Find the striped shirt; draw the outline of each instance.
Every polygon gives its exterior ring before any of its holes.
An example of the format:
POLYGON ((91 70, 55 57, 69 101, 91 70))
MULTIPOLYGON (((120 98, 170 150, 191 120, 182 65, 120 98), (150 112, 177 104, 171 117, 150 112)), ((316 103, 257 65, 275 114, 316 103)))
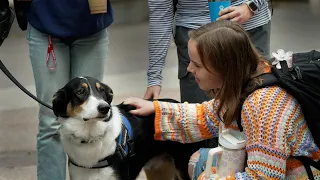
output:
MULTIPOLYGON (((148 86, 161 85, 162 77, 162 70, 165 64, 165 61, 170 43, 173 27, 173 17, 174 12, 173 7, 173 0, 148 0, 149 10, 150 15, 149 16, 149 66, 147 74, 148 78, 148 86)), ((192 29, 197 29, 202 25, 206 24, 210 22, 210 18, 208 6, 208 0, 178 0, 177 8, 175 18, 175 22, 176 26, 180 26, 192 29)), ((271 15, 268 6, 267 0, 253 0, 258 7, 258 11, 250 20, 243 24, 244 29, 249 30, 266 24, 271 20, 271 15)), ((234 6, 241 5, 245 0, 232 0, 230 4, 234 6)))

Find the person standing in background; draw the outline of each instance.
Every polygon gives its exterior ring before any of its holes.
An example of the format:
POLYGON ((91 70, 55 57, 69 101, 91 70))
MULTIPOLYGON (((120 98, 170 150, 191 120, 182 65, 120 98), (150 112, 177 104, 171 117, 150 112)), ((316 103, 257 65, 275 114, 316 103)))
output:
MULTIPOLYGON (((41 0, 29 2, 24 15, 28 23, 26 36, 29 46, 29 52, 35 81, 37 97, 50 105, 56 91, 74 77, 83 76, 89 76, 102 80, 107 62, 108 34, 107 27, 111 25, 113 21, 113 10, 109 0, 100 0, 101 11, 99 12, 89 8, 90 0, 74 0, 70 1, 62 0, 41 0)), ((51 110, 43 106, 40 106, 39 115, 39 122, 37 140, 37 170, 38 180, 66 180, 66 154, 65 154, 57 132, 60 126, 51 110)))
MULTIPOLYGON (((161 90, 162 72, 165 65, 165 61, 170 43, 173 29, 173 22, 175 18, 175 29, 174 40, 177 47, 177 51, 179 64, 178 71, 178 76, 180 83, 180 93, 182 102, 199 103, 210 99, 198 86, 191 73, 187 73, 187 67, 190 61, 187 46, 189 30, 196 29, 205 24, 210 23, 210 18, 208 6, 208 0, 200 0, 196 1, 190 0, 148 0, 149 10, 149 66, 147 73, 148 81, 148 86, 143 99, 158 98, 161 90)), ((269 10, 267 0, 231 0, 231 6, 221 11, 219 20, 229 19, 240 23, 249 34, 253 42, 259 51, 268 57, 270 53, 270 26, 271 14, 269 10)))

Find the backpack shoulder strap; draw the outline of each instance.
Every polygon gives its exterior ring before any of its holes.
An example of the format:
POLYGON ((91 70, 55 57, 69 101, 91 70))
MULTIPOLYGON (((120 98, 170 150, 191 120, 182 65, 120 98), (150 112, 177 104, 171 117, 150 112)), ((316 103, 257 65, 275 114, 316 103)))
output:
POLYGON ((303 156, 294 156, 292 157, 302 162, 307 172, 308 176, 308 177, 310 180, 314 180, 314 176, 310 166, 312 166, 317 169, 320 170, 320 161, 315 161, 310 158, 303 156))
MULTIPOLYGON (((246 98, 255 91, 259 89, 278 84, 280 82, 276 76, 272 73, 265 73, 258 76, 258 77, 262 78, 262 84, 257 84, 253 91, 248 93, 248 95, 244 98, 243 99, 240 104, 240 108, 242 109, 243 104, 246 98)), ((241 124, 241 110, 240 112, 237 119, 236 119, 238 127, 241 132, 243 131, 243 128, 241 124)))
POLYGON ((278 78, 272 73, 266 73, 259 76, 260 77, 262 78, 262 83, 261 85, 257 85, 255 90, 269 86, 272 86, 280 82, 278 78))

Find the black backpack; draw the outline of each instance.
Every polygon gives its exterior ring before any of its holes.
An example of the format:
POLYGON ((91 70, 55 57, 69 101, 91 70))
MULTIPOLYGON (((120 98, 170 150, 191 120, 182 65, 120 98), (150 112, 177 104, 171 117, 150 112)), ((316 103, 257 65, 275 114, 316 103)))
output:
MULTIPOLYGON (((318 147, 320 147, 320 133, 317 131, 320 131, 320 113, 319 115, 320 107, 320 52, 313 50, 309 52, 297 53, 293 53, 292 60, 293 66, 289 69, 286 61, 280 61, 281 69, 277 69, 274 64, 271 70, 272 73, 270 73, 259 75, 262 79, 262 85, 257 86, 253 91, 268 86, 274 85, 278 85, 283 88, 289 93, 290 93, 296 98, 300 105, 304 114, 308 127, 310 130, 315 142, 318 147)), ((320 161, 316 162, 311 159, 307 157, 294 157, 302 162, 305 167, 308 174, 309 179, 314 179, 310 166, 312 166, 320 171, 320 161)), ((237 121, 240 131, 244 130, 241 125, 240 119, 239 117, 237 121)))

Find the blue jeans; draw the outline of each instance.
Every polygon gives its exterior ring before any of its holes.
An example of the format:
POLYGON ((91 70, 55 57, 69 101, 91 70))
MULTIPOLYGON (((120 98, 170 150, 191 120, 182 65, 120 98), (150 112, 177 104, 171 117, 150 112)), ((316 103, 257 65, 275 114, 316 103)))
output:
MULTIPOLYGON (((67 45, 54 38, 52 38, 57 65, 55 70, 49 70, 46 64, 46 60, 48 44, 48 35, 40 32, 30 25, 29 24, 27 32, 27 39, 29 46, 29 52, 33 70, 36 88, 37 97, 43 101, 51 105, 52 98, 54 93, 65 85, 72 78, 80 76, 90 76, 102 80, 104 74, 104 70, 106 66, 108 43, 108 34, 106 29, 96 34, 74 41, 71 45, 67 45)), ((66 180, 66 156, 59 138, 58 130, 60 126, 51 110, 43 106, 40 106, 39 115, 39 122, 37 140, 37 170, 38 180, 66 180)))
MULTIPOLYGON (((204 172, 206 165, 208 157, 208 154, 211 149, 212 148, 201 148, 199 151, 200 155, 198 161, 196 162, 195 163, 193 174, 193 178, 192 176, 191 180, 197 180, 201 173, 204 172)), ((216 165, 217 157, 215 156, 214 155, 213 160, 212 167, 216 167, 216 165)))

